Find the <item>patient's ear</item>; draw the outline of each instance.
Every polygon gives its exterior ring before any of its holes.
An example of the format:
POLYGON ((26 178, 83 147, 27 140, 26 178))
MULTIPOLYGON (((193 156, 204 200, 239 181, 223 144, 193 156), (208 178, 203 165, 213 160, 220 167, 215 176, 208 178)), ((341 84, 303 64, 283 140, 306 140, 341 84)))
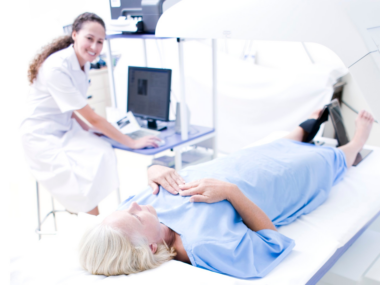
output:
POLYGON ((149 245, 151 250, 153 254, 155 254, 157 250, 157 245, 158 244, 154 243, 149 245))

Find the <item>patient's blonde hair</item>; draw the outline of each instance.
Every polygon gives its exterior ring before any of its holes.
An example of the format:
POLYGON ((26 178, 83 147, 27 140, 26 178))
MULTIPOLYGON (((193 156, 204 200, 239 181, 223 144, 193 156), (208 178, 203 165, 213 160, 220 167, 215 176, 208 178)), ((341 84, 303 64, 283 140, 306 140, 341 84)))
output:
POLYGON ((83 268, 93 274, 106 276, 128 274, 137 273, 146 270, 155 268, 167 261, 171 260, 176 254, 174 248, 170 248, 165 244, 159 244, 156 253, 153 254, 148 244, 142 237, 136 242, 132 243, 120 229, 114 228, 108 225, 100 223, 85 233, 80 243, 79 254, 80 262, 83 268))

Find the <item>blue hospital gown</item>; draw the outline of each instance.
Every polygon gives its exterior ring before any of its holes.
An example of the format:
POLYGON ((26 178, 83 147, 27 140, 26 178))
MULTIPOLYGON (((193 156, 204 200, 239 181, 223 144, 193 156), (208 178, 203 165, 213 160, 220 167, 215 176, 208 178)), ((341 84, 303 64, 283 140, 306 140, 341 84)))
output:
MULTIPOLYGON (((344 153, 338 149, 327 147, 317 147, 313 145, 282 139, 266 145, 245 149, 228 156, 182 170, 180 173, 187 183, 202 178, 214 178, 236 184, 245 195, 265 212, 277 227, 291 223, 300 216, 311 212, 326 200, 332 186, 341 180, 347 168, 344 153)), ((151 188, 147 188, 142 192, 129 198, 120 205, 119 209, 127 209, 134 200, 141 205, 149 204, 155 207, 160 221, 179 234, 192 265, 198 267, 240 278, 252 278, 265 276, 290 253, 295 244, 293 240, 275 231, 267 229, 256 232, 249 229, 243 222, 240 216, 228 201, 223 201, 211 204, 189 202, 189 198, 171 194, 162 188, 157 196, 151 194, 151 188)))

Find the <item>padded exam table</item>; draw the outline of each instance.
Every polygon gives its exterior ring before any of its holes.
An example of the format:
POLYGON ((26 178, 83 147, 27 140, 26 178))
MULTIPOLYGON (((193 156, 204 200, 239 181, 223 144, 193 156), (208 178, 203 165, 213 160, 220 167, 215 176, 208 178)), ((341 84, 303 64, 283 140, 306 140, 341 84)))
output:
MULTIPOLYGON (((238 284, 289 284, 293 285, 302 284, 315 284, 363 232, 380 213, 380 148, 367 146, 375 151, 356 167, 350 168, 341 182, 334 186, 327 201, 314 211, 307 215, 302 216, 291 224, 279 228, 279 232, 295 240, 296 245, 290 255, 265 277, 260 279, 244 280, 238 279, 201 269, 176 261, 171 261, 155 269, 136 274, 109 277, 91 275, 80 267, 76 250, 79 237, 72 233, 40 241, 37 246, 17 256, 11 257, 11 284, 130 284, 219 284, 223 285, 238 284)), ((282 137, 285 133, 275 133, 253 145, 266 143, 282 137)))

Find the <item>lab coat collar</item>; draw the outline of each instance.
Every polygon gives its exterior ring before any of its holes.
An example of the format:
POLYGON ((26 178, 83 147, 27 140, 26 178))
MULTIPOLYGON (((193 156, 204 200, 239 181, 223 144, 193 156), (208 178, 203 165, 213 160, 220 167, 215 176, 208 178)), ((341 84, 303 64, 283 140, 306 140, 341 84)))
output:
MULTIPOLYGON (((73 44, 72 44, 68 47, 69 55, 69 59, 71 66, 73 70, 81 70, 81 68, 73 46, 73 44)), ((88 74, 90 66, 90 63, 88 62, 86 62, 84 68, 85 73, 88 74)))

